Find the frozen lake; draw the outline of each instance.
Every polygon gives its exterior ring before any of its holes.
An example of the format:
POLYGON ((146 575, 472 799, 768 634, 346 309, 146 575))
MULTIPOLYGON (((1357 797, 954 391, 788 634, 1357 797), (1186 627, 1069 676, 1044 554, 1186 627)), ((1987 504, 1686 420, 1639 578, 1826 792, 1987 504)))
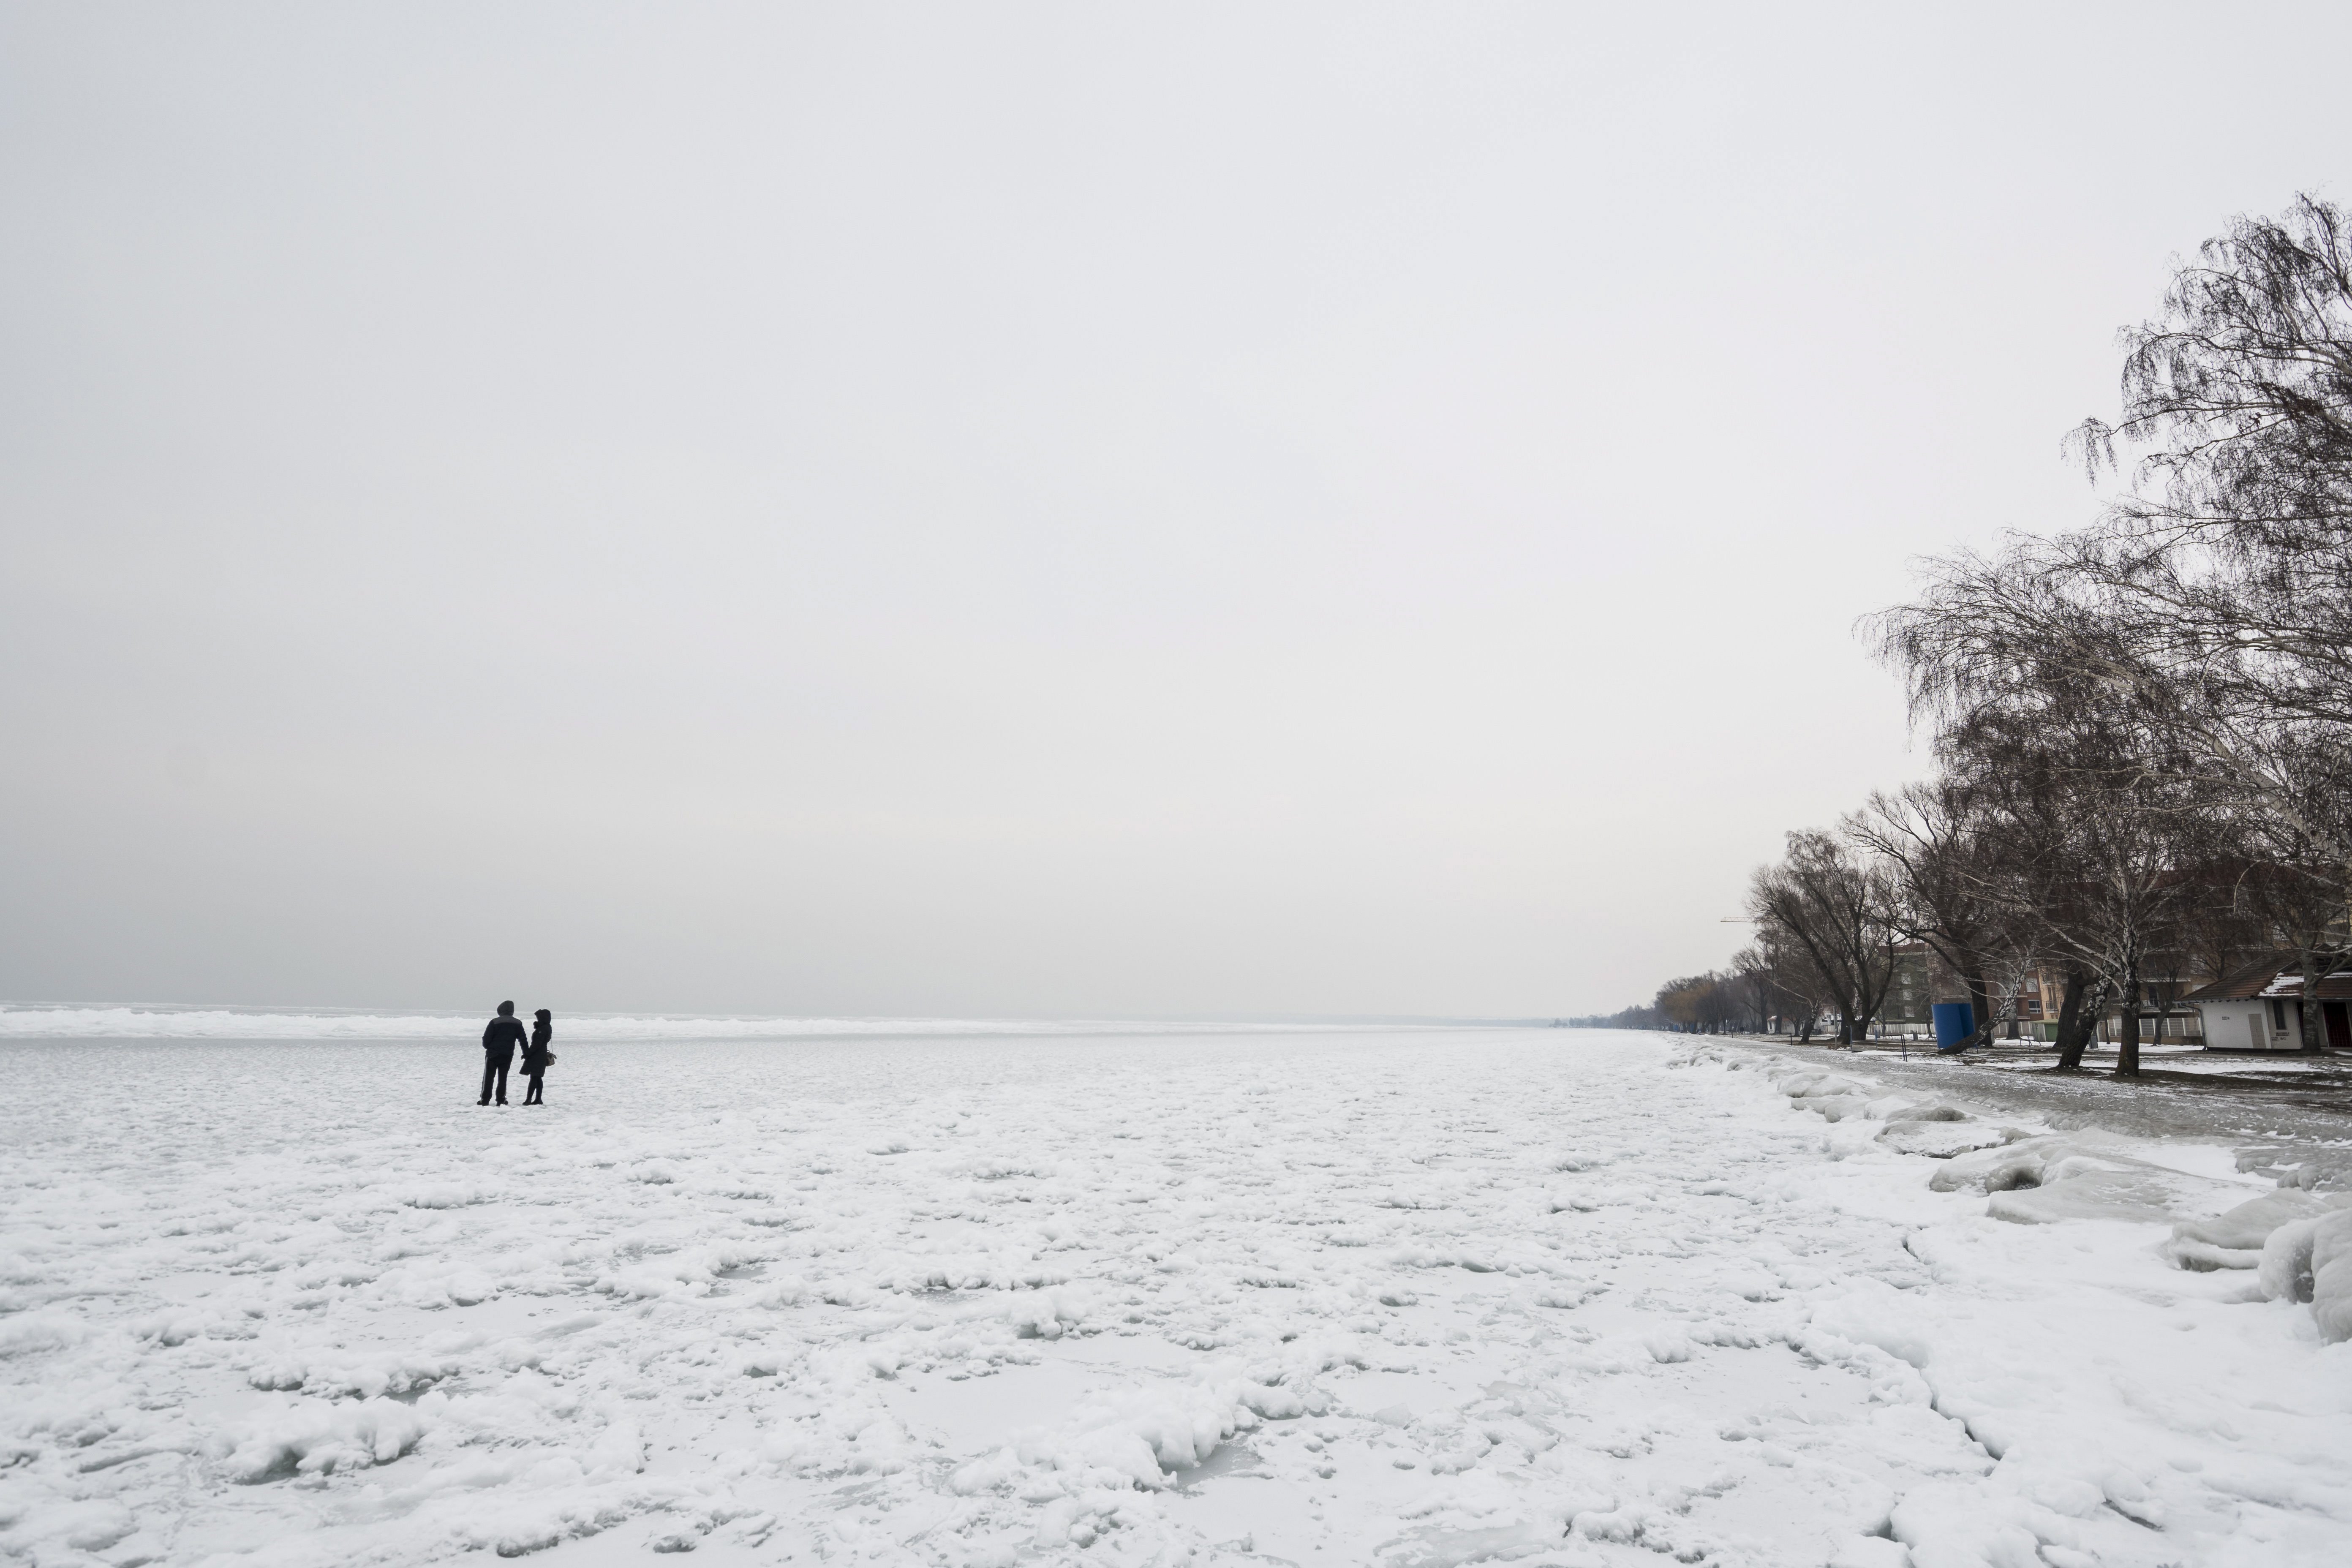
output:
MULTIPOLYGON (((2156 1221, 2001 1222, 1982 1193, 1930 1191, 1937 1163, 1794 1104, 1752 1063, 1650 1036, 1535 1030, 1219 1031, 1097 1037, 560 1041, 545 1108, 476 1108, 479 1050, 467 1039, 16 1039, 0 1044, 0 1549, 42 1563, 410 1563, 485 1548, 560 1568, 695 1549, 703 1563, 1534 1564, 2316 1564, 2343 1563, 2352 1534, 2352 1345, 2321 1345, 2307 1309, 2254 1299, 2246 1273, 2172 1268, 2156 1221)), ((2179 1173, 2176 1208, 2210 1214, 2269 1189, 2215 1148, 2149 1142, 2140 1152, 2179 1173)))

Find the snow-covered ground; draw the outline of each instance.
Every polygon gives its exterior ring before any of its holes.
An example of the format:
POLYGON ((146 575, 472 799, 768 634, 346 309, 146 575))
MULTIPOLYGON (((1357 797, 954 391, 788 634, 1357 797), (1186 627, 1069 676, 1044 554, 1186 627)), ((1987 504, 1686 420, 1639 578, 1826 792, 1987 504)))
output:
POLYGON ((394 1564, 486 1549, 571 1568, 697 1549, 700 1563, 1524 1564, 2339 1564, 2352 1557, 2352 1344, 2323 1344, 2312 1306, 2263 1298, 2253 1268, 2184 1269, 2175 1228, 2273 1191, 2216 1145, 2005 1142, 2038 1130, 1927 1119, 1900 1097, 1795 1078, 1778 1054, 1581 1031, 1226 1032, 1100 1037, 608 1042, 566 1034, 545 1109, 474 1107, 478 1049, 463 1041, 16 1040, 0 1057, 0 1551, 39 1563, 394 1564), (2045 1185, 2002 1193, 2024 1162, 2045 1185))

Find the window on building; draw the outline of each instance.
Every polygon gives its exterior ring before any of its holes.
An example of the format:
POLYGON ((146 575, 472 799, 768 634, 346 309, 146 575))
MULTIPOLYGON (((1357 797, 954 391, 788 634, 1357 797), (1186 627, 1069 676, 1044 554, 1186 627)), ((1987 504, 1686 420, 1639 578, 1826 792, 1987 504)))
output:
POLYGON ((2273 1028, 2276 1033, 2285 1033, 2287 1026, 2287 1023, 2284 1001, 2273 998, 2270 1003, 2273 1028))

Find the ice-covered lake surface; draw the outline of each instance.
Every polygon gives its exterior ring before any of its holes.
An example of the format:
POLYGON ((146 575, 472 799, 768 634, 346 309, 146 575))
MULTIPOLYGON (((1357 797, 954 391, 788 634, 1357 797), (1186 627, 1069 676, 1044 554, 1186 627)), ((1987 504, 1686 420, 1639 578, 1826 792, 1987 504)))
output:
MULTIPOLYGON (((1939 1161, 1900 1151, 1853 1095, 1834 1122, 1774 1085, 1775 1055, 1579 1030, 1224 1031, 1105 1036, 609 1042, 565 1035, 544 1108, 474 1106, 479 1047, 454 1040, 18 1039, 0 1047, 0 1551, 40 1563, 397 1564, 488 1550, 563 1568, 695 1549, 698 1563, 1526 1564, 2339 1564, 2352 1559, 2352 1344, 2322 1344, 2308 1307, 2260 1300, 2243 1269, 2184 1272, 2161 1255, 2168 1215, 2007 1223, 1980 1192, 1930 1190, 1939 1161)), ((2214 1145, 2139 1141, 2172 1217, 2216 1213, 2272 1188, 2214 1145)))

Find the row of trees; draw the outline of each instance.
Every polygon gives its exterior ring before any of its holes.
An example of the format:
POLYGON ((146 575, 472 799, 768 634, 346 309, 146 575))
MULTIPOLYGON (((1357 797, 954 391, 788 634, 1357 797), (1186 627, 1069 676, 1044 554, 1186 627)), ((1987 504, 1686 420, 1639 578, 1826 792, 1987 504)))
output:
MULTIPOLYGON (((1744 956, 1731 970, 1676 978, 1661 986, 1653 1003, 1628 1007, 1613 1014, 1566 1019, 1570 1026, 1674 1030, 1698 1033, 1760 1032, 1783 1016, 1783 1000, 1776 992, 1768 974, 1744 956)), ((1818 1012, 1801 1022, 1801 1031, 1808 1038, 1819 1019, 1818 1012)))
MULTIPOLYGON (((2092 477, 2112 469, 2125 479, 2092 526, 2056 537, 2013 536, 1999 550, 1930 562, 1919 596, 1865 623, 1876 653, 1905 677, 1914 716, 1932 736, 1937 776, 1871 799, 1832 829, 1791 833, 1783 859, 1755 873, 1748 905, 1759 934, 1728 974, 1674 983, 1653 1009, 1673 1027, 1718 1027, 1750 995, 1782 1018, 1831 1018, 1847 1042, 1883 1009, 1900 944, 1923 943, 1966 988, 1984 1038, 2029 975, 2053 973, 2063 985, 2056 1041, 2062 1067, 2076 1068, 2102 1015, 2119 1006, 2119 1074, 2137 1076, 2141 1003, 2189 975, 2214 975, 2252 956, 2284 950, 2304 976, 2330 973, 2352 947, 2352 223, 2337 206, 2305 195, 2280 217, 2242 217, 2176 269, 2157 318, 2126 332, 2120 421, 2085 420, 2069 443, 2092 477)), ((2306 1044, 2318 1044, 2316 1008, 2304 1008, 2306 1044)))

